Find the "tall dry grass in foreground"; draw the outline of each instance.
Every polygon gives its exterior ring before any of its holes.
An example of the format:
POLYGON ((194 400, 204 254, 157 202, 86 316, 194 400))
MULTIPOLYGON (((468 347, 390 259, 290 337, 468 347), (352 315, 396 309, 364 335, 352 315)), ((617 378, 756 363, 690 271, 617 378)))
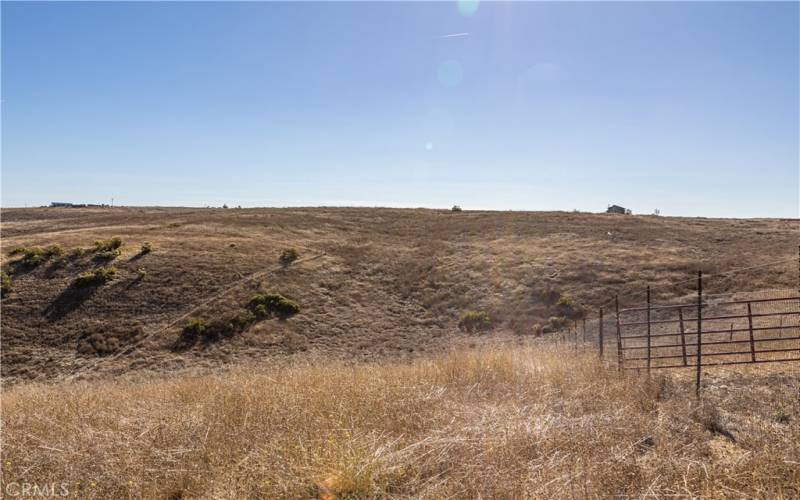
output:
POLYGON ((167 497, 241 498, 324 497, 591 498, 628 495, 797 498, 800 492, 800 407, 797 370, 791 367, 774 374, 747 370, 710 375, 703 404, 695 403, 691 382, 670 376, 624 377, 598 363, 593 356, 543 346, 513 350, 462 352, 407 364, 343 366, 307 365, 281 371, 241 372, 140 382, 83 382, 56 386, 18 386, 3 394, 3 481, 32 483, 69 482, 71 494, 92 498, 167 497))

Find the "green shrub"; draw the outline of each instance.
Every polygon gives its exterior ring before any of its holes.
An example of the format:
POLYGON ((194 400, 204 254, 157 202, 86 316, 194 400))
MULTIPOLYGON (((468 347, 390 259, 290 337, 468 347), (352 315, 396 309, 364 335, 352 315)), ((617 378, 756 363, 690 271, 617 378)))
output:
POLYGON ((559 331, 567 328, 569 321, 568 319, 562 316, 553 316, 548 319, 547 323, 543 326, 542 331, 544 333, 549 333, 559 331))
POLYGON ((30 247, 26 248, 23 254, 23 262, 29 265, 38 265, 46 260, 44 249, 40 247, 30 247))
POLYGON ((230 318, 217 318, 208 323, 207 327, 203 333, 204 340, 209 341, 217 340, 222 337, 230 337, 239 332, 237 327, 230 318))
POLYGON ((569 319, 578 319, 584 316, 584 309, 573 299, 566 296, 562 296, 557 300, 555 309, 558 316, 562 316, 569 319))
POLYGON ((107 249, 109 250, 104 250, 97 252, 95 257, 97 260, 101 260, 110 261, 115 259, 122 254, 120 249, 107 249))
POLYGON ((462 212, 462 208, 458 205, 453 205, 453 207, 451 209, 452 212, 462 212))
POLYGON ((474 332, 487 330, 491 327, 492 323, 490 315, 483 311, 474 311, 470 310, 463 313, 460 318, 458 325, 459 329, 470 333, 474 332))
POLYGON ((282 264, 287 265, 297 260, 299 256, 299 254, 296 249, 292 248, 284 249, 279 258, 279 260, 282 264))
POLYGON ((122 238, 118 237, 114 237, 109 240, 96 240, 94 243, 95 251, 100 252, 104 252, 116 250, 120 248, 123 244, 122 238))
POLYGON ((234 318, 232 318, 231 322, 236 329, 240 331, 244 330, 253 323, 257 320, 257 316, 251 310, 244 309, 237 314, 234 318))
POLYGON ((12 281, 10 276, 3 270, 0 274, 0 296, 6 296, 12 289, 12 281))
POLYGON ((244 331, 257 320, 256 316, 249 310, 242 310, 235 314, 213 319, 209 321, 201 318, 192 318, 184 327, 182 331, 181 340, 185 343, 191 344, 199 340, 206 342, 213 342, 227 337, 231 337, 244 331))
POLYGON ((53 245, 47 248, 37 247, 19 247, 12 250, 11 254, 14 255, 22 254, 21 262, 26 265, 31 266, 37 266, 54 256, 59 257, 63 254, 63 249, 57 245, 53 245))
POLYGON ((74 259, 82 257, 85 255, 86 251, 84 248, 80 247, 76 247, 71 250, 69 256, 74 259))
POLYGON ((271 315, 264 304, 258 304, 253 308, 253 312, 256 318, 261 319, 267 318, 271 315))
POLYGON ((152 244, 149 242, 143 242, 141 246, 141 248, 140 253, 144 255, 152 252, 152 244))
POLYGON ((48 246, 44 250, 44 254, 46 259, 54 257, 59 258, 64 256, 65 254, 64 248, 57 244, 48 246))
POLYGON ((265 294, 258 294, 252 297, 248 304, 248 308, 253 311, 256 316, 260 318, 265 318, 273 315, 286 318, 293 315, 299 313, 300 309, 298 304, 294 301, 276 293, 267 293, 265 294))
POLYGON ((141 267, 136 269, 137 276, 139 280, 140 280, 144 279, 147 275, 147 271, 145 268, 141 268, 141 267))
POLYGON ((114 279, 117 271, 115 267, 110 266, 108 267, 100 267, 93 270, 82 273, 75 279, 74 284, 77 287, 98 286, 114 279))
POLYGON ((191 340, 195 340, 203 336, 207 330, 209 326, 208 322, 201 318, 192 318, 187 325, 184 326, 183 330, 183 334, 184 338, 191 340))

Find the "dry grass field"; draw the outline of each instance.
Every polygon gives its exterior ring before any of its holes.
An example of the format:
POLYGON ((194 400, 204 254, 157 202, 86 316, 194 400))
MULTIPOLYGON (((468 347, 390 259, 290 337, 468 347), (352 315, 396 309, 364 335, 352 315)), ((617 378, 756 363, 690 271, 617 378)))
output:
POLYGON ((695 398, 692 369, 652 373, 620 372, 598 360, 593 347, 579 348, 532 335, 534 326, 559 312, 552 296, 568 297, 591 312, 618 292, 624 305, 640 305, 642 289, 649 283, 658 302, 691 296, 693 283, 669 285, 703 269, 708 293, 793 288, 797 282, 798 220, 740 220, 585 214, 372 209, 207 209, 115 208, 111 209, 11 209, 2 211, 2 266, 12 282, 2 299, 2 486, 47 485, 81 498, 699 498, 800 498, 800 374, 797 363, 706 369, 701 401, 695 398), (486 312, 492 324, 480 332, 461 331, 458 320, 467 310, 486 312), (281 262, 280 255, 292 247, 298 259, 281 262), (765 269, 764 264, 780 260, 793 262, 765 269), (114 266, 115 273, 94 273, 114 266))
POLYGON ((289 368, 236 369, 223 373, 165 379, 74 382, 56 385, 29 384, 15 386, 3 396, 3 470, 5 482, 66 485, 71 495, 83 498, 598 498, 798 498, 800 494, 800 372, 788 365, 730 370, 715 369, 706 375, 702 402, 696 402, 690 374, 675 372, 655 374, 652 378, 619 373, 600 364, 593 352, 584 354, 543 341, 523 346, 455 352, 412 361, 350 365, 322 360, 299 362, 289 368))
MULTIPOLYGON (((700 266, 707 274, 797 257, 798 220, 745 220, 560 213, 488 212, 353 208, 267 209, 88 208, 84 209, 7 209, 2 211, 2 266, 11 273, 12 291, 2 299, 2 376, 5 385, 24 380, 57 380, 67 376, 115 375, 133 370, 164 372, 204 370, 246 362, 275 364, 311 356, 360 361, 411 358, 482 343, 494 338, 524 334, 555 313, 542 298, 545 291, 555 290, 592 309, 615 294, 629 292, 688 278, 700 266), (302 312, 290 318, 259 321, 234 335, 190 344, 181 341, 181 330, 192 316, 208 319, 236 315, 256 292, 279 293, 298 302, 302 312), (67 255, 27 267, 19 255, 8 256, 15 247, 60 245, 67 255), (459 317, 465 310, 487 311, 493 319, 492 332, 484 335, 464 334, 457 329, 459 317), (95 240, 121 237, 121 254, 108 263, 98 259, 97 251, 72 256, 73 248, 91 249, 95 240), (74 283, 79 274, 108 264, 117 267, 114 279, 100 286, 78 287, 74 283), (285 248, 297 248, 299 260, 285 267, 277 260, 285 248), (144 241, 153 244, 151 253, 139 253, 144 241)), ((756 269, 706 283, 709 292, 795 287, 796 265, 765 269, 756 269)), ((664 300, 691 293, 691 283, 684 287, 658 287, 653 300, 664 300)))

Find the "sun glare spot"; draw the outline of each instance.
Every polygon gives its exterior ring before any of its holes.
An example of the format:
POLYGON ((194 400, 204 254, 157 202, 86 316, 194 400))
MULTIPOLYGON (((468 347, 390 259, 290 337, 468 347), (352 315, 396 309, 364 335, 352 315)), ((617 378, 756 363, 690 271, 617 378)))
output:
POLYGON ((480 1, 478 0, 458 0, 458 9, 461 14, 466 17, 469 17, 475 14, 478 9, 480 1))

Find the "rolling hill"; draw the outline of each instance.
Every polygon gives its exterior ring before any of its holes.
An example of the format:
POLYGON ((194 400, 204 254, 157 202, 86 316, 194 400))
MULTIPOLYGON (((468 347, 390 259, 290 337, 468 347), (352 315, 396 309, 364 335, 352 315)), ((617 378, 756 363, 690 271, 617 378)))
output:
POLYGON ((409 358, 529 334, 555 313, 548 293, 571 297, 590 314, 618 292, 623 302, 634 303, 645 286, 652 284, 656 301, 692 293, 691 277, 698 268, 713 276, 706 283, 708 292, 794 287, 797 282, 796 264, 764 265, 774 261, 789 261, 797 257, 798 220, 681 218, 553 212, 499 212, 364 208, 214 209, 122 208, 10 209, 2 210, 3 268, 12 278, 11 290, 2 300, 2 375, 5 384, 28 380, 55 380, 67 377, 198 370, 252 363, 276 365, 300 358, 357 361, 409 358), (299 304, 300 312, 290 317, 249 318, 233 331, 187 338, 182 332, 191 319, 234 321, 247 310, 250 299, 256 294, 279 294, 299 304), (469 333, 458 330, 459 318, 466 310, 487 311, 493 322, 489 332, 469 333), (111 281, 81 287, 75 282, 80 274, 111 265, 117 270, 111 281), (120 255, 95 250, 94 241, 121 238, 120 255), (33 262, 14 248, 53 247, 33 262), (295 248, 299 259, 288 264, 278 261, 282 251, 295 248), (755 266, 761 267, 713 278, 714 273, 755 266), (144 242, 151 243, 152 252, 140 251, 144 242), (669 283, 690 279, 677 287, 669 283))

